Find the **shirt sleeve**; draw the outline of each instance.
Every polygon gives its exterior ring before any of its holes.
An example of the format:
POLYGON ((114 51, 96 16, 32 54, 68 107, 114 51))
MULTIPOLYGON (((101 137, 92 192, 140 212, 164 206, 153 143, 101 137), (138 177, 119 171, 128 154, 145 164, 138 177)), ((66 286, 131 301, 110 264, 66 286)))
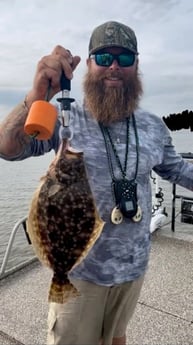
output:
POLYGON ((155 166, 153 170, 160 176, 164 179, 188 189, 193 190, 193 165, 190 161, 183 159, 181 155, 177 153, 172 141, 169 131, 165 125, 165 124, 162 125, 166 128, 163 128, 164 135, 163 138, 163 156, 161 164, 155 166))

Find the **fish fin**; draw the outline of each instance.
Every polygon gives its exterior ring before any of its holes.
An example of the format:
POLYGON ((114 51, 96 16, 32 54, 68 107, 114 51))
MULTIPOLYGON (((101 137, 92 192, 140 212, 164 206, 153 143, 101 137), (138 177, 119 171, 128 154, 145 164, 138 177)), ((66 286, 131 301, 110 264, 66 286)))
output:
POLYGON ((53 281, 53 278, 52 280, 49 291, 48 300, 49 302, 62 303, 60 304, 67 302, 70 298, 74 298, 80 296, 80 294, 78 291, 70 281, 64 284, 59 284, 53 281))
POLYGON ((39 195, 43 182, 43 180, 35 192, 33 196, 31 204, 26 223, 27 233, 31 241, 34 252, 38 258, 40 262, 41 262, 50 268, 50 264, 47 257, 48 257, 48 253, 44 246, 42 245, 41 240, 39 227, 37 211, 37 202, 39 195))

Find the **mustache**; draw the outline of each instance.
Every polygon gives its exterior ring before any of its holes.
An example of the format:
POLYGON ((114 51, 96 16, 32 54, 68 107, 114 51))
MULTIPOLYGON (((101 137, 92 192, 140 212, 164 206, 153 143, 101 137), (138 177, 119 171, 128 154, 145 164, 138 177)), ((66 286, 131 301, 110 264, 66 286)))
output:
POLYGON ((122 76, 123 75, 119 72, 106 72, 106 77, 123 79, 122 76))
POLYGON ((103 81, 107 78, 117 78, 123 80, 124 80, 124 79, 121 73, 119 72, 104 72, 106 73, 100 76, 97 76, 97 80, 95 81, 103 81))
POLYGON ((122 73, 118 71, 107 71, 106 74, 107 76, 118 77, 122 78, 122 73))

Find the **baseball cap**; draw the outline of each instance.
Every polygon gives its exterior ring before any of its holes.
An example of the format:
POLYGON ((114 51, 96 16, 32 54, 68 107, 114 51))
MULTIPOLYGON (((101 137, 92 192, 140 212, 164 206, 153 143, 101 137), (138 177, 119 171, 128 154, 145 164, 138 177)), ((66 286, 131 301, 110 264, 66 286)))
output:
POLYGON ((135 33, 131 28, 121 23, 114 21, 109 21, 95 28, 93 32, 92 33, 89 44, 89 55, 94 53, 99 50, 109 47, 121 47, 126 49, 136 54, 138 54, 137 45, 137 41, 135 33))

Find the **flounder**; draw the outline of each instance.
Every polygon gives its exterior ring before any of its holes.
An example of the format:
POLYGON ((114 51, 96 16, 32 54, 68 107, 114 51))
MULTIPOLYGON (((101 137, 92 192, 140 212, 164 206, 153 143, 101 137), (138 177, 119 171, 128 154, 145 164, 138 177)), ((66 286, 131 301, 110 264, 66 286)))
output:
POLYGON ((32 198, 27 221, 27 231, 31 240, 34 249, 37 256, 42 263, 50 267, 53 271, 53 275, 48 298, 51 302, 63 303, 67 301, 69 297, 77 296, 78 292, 68 279, 68 272, 84 258, 95 242, 100 235, 103 228, 104 224, 98 214, 88 180, 84 163, 84 157, 83 152, 76 151, 71 148, 67 139, 63 139, 58 152, 55 158, 51 164, 45 176, 41 178, 40 184, 34 194, 32 198))

